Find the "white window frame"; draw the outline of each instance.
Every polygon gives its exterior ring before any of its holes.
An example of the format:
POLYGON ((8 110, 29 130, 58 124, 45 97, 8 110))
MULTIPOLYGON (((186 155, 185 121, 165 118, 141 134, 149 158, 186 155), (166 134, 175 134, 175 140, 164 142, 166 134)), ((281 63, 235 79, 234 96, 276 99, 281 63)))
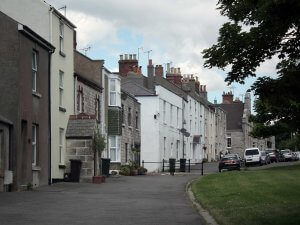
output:
POLYGON ((37 59, 37 52, 33 50, 32 53, 32 91, 37 92, 37 74, 38 70, 37 59))
POLYGON ((60 22, 59 27, 59 43, 60 51, 63 52, 64 52, 64 26, 63 22, 60 22))
POLYGON ((119 147, 120 142, 118 136, 109 136, 109 155, 112 163, 113 162, 120 162, 120 145, 119 147), (116 159, 112 159, 112 155, 111 151, 114 150, 115 150, 116 159), (112 139, 115 139, 115 146, 112 146, 112 139))
POLYGON ((110 78, 109 81, 109 106, 117 106, 121 107, 121 103, 120 96, 121 96, 120 91, 121 93, 120 86, 120 80, 115 78, 110 78), (115 96, 115 100, 113 103, 112 100, 111 96, 113 95, 115 96), (112 90, 112 83, 114 83, 114 90, 112 90))
POLYGON ((231 136, 227 135, 226 140, 226 146, 227 148, 231 148, 232 146, 232 142, 231 135, 229 135, 231 136), (229 143, 229 139, 230 141, 230 146, 229 143))
POLYGON ((65 164, 63 162, 63 154, 64 138, 64 130, 63 128, 59 128, 59 164, 61 165, 65 164))
POLYGON ((62 107, 63 107, 64 103, 64 72, 60 70, 59 73, 59 106, 62 107))
POLYGON ((179 108, 177 106, 177 128, 179 128, 179 108))
POLYGON ((38 152, 37 145, 37 133, 38 131, 37 126, 36 124, 32 124, 32 166, 36 166, 37 164, 37 150, 38 152))

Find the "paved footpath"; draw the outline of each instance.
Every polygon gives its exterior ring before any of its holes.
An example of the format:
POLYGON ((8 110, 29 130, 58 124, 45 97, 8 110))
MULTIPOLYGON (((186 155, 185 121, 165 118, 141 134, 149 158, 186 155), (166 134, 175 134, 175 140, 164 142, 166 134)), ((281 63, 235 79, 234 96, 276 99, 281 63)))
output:
POLYGON ((105 184, 60 183, 50 186, 42 187, 35 191, 8 193, 0 193, 0 225, 7 225, 74 225, 80 224, 85 225, 158 225, 201 225, 200 217, 185 194, 185 184, 198 176, 197 175, 177 175, 173 176, 165 175, 153 175, 130 177, 109 178, 105 184))

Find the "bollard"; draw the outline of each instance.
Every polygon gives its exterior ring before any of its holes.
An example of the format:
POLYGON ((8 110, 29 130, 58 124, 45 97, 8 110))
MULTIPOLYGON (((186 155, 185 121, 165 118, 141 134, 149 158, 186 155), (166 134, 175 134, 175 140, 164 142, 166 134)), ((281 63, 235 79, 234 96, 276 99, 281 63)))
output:
POLYGON ((164 158, 162 163, 163 165, 162 172, 164 172, 164 158))
POLYGON ((204 160, 202 160, 201 165, 201 176, 203 176, 203 166, 204 160))
POLYGON ((190 171, 190 159, 187 161, 189 161, 188 170, 189 173, 190 171))

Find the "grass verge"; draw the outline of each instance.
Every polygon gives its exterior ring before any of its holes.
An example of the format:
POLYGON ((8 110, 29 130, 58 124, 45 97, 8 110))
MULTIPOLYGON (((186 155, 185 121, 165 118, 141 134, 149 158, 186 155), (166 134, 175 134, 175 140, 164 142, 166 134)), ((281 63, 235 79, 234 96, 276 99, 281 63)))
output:
POLYGON ((300 225, 300 164, 293 166, 281 167, 255 171, 235 171, 209 175, 204 177, 197 181, 193 182, 192 189, 196 199, 202 206, 209 211, 219 224, 228 225, 281 225, 285 224, 292 225, 300 225))

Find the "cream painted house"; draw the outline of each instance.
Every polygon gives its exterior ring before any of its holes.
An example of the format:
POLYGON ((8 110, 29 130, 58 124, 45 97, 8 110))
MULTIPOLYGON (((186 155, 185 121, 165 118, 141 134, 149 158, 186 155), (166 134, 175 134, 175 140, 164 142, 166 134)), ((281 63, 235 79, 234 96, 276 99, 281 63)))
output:
POLYGON ((51 161, 51 174, 49 174, 49 178, 50 182, 63 179, 65 170, 64 168, 65 144, 65 132, 67 127, 69 116, 74 114, 74 60, 73 62, 74 55, 73 51, 74 47, 74 30, 76 27, 64 16, 52 6, 41 0, 1 0, 0 10, 17 21, 31 27, 33 31, 34 31, 53 45, 56 49, 51 58, 51 66, 50 70, 51 74, 51 100, 51 151, 50 155, 51 161))

